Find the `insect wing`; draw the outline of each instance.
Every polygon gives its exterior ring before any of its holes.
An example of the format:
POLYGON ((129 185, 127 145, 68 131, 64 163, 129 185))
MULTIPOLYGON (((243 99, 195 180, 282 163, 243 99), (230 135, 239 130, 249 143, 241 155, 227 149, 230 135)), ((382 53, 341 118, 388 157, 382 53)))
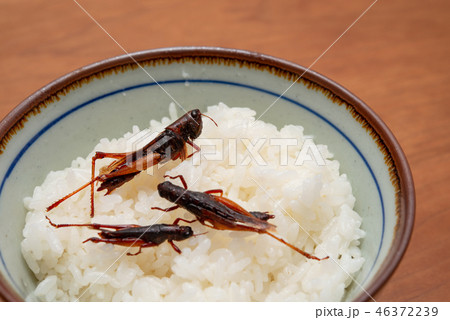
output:
POLYGON ((216 201, 221 203, 228 207, 229 208, 246 216, 253 217, 249 212, 240 206, 236 203, 229 199, 224 197, 212 195, 212 196, 216 201))

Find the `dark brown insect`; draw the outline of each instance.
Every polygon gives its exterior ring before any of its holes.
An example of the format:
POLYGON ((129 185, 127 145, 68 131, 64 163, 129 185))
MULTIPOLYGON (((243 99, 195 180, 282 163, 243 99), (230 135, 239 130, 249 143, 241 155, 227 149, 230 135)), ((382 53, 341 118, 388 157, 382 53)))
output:
POLYGON ((91 217, 94 217, 94 184, 98 181, 100 185, 97 191, 107 190, 106 195, 129 181, 142 171, 155 165, 164 163, 170 160, 175 160, 179 158, 183 161, 201 149, 192 142, 201 134, 203 125, 201 116, 208 117, 217 125, 213 119, 201 113, 197 108, 190 111, 168 126, 154 139, 142 148, 136 151, 123 153, 114 153, 96 152, 92 159, 92 165, 91 180, 79 188, 47 207, 47 213, 51 210, 67 199, 89 186, 91 186, 91 217), (97 159, 110 158, 117 159, 109 165, 101 168, 98 176, 95 176, 95 163, 97 159), (187 144, 191 145, 195 150, 192 154, 188 155, 186 145, 187 144))
POLYGON ((196 220, 189 221, 179 218, 174 221, 173 224, 156 224, 148 226, 142 226, 130 224, 124 225, 88 224, 55 224, 46 216, 47 219, 52 226, 56 228, 69 227, 90 227, 88 228, 99 230, 98 237, 92 237, 82 242, 84 243, 90 241, 96 243, 110 243, 116 245, 132 247, 140 247, 136 253, 127 253, 127 255, 133 256, 141 253, 142 248, 158 246, 166 240, 177 253, 181 254, 181 250, 172 241, 181 241, 189 238, 195 236, 191 227, 178 225, 179 221, 191 223, 196 220), (113 231, 106 229, 113 229, 113 231))
POLYGON ((271 233, 276 230, 276 226, 266 221, 274 217, 264 212, 249 212, 234 202, 222 196, 224 192, 219 189, 202 192, 189 191, 182 175, 173 177, 169 176, 164 176, 174 179, 179 178, 183 184, 184 188, 173 184, 168 181, 158 184, 158 191, 160 196, 176 204, 176 205, 166 209, 155 207, 151 208, 164 211, 171 211, 181 207, 185 209, 194 215, 200 223, 209 227, 220 230, 248 231, 266 234, 286 245, 309 259, 322 260, 328 259, 328 256, 324 258, 319 258, 308 253, 288 243, 284 240, 271 233), (216 192, 220 195, 211 195, 216 192))

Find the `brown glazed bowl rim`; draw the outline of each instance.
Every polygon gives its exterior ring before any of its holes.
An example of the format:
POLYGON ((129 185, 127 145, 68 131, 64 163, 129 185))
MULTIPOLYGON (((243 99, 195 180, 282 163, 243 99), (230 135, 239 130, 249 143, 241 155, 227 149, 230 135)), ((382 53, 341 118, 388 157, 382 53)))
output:
MULTIPOLYGON (((129 65, 151 60, 168 59, 198 58, 199 57, 229 59, 264 66, 270 69, 274 68, 303 78, 319 86, 333 94, 353 107, 357 112, 373 129, 384 143, 392 159, 398 174, 400 191, 398 195, 398 220, 396 228, 396 235, 387 256, 367 288, 352 301, 366 301, 373 298, 373 296, 389 278, 397 267, 407 248, 413 230, 415 211, 415 194, 412 174, 406 157, 396 138, 388 127, 372 109, 352 93, 337 83, 322 75, 297 64, 278 58, 254 52, 236 49, 213 47, 174 47, 172 48, 162 48, 142 51, 110 58, 94 63, 71 72, 53 81, 32 94, 11 111, 0 123, 0 147, 5 148, 7 144, 7 135, 25 115, 42 102, 81 79, 90 77, 103 71, 125 65, 129 65)), ((10 289, 0 274, 0 294, 8 301, 23 301, 23 299, 10 289)))

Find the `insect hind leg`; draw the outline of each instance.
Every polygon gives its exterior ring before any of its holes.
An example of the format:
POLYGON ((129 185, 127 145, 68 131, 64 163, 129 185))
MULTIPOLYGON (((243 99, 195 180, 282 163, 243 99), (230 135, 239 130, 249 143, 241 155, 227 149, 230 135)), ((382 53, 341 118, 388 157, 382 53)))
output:
POLYGON ((92 161, 91 168, 91 189, 90 200, 91 212, 90 216, 94 218, 94 179, 97 180, 95 177, 95 162, 100 159, 108 158, 117 159, 122 159, 128 155, 130 153, 109 153, 101 152, 97 151, 90 161, 92 161))
POLYGON ((109 243, 115 245, 124 246, 129 248, 134 247, 139 247, 139 248, 138 252, 134 253, 130 253, 128 251, 126 255, 133 256, 140 254, 142 249, 143 248, 156 246, 158 244, 146 242, 141 239, 132 238, 118 239, 120 238, 105 239, 96 237, 92 237, 87 239, 82 243, 90 242, 99 243, 109 243))

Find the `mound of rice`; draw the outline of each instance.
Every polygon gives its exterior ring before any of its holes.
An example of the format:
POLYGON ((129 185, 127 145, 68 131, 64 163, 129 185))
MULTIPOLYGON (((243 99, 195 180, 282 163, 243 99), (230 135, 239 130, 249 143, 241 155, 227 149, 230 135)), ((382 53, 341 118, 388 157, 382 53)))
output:
MULTIPOLYGON (((360 229, 361 218, 353 209, 355 201, 350 184, 345 174, 339 174, 339 164, 324 145, 315 145, 310 137, 303 135, 303 127, 290 125, 279 130, 273 125, 255 120, 255 112, 247 108, 230 108, 221 103, 208 108, 207 114, 219 124, 217 128, 208 118, 203 118, 204 128, 200 137, 194 142, 202 147, 202 151, 185 161, 172 161, 144 172, 106 197, 103 192, 95 192, 95 218, 89 219, 90 193, 88 188, 69 199, 50 212, 49 217, 56 223, 88 223, 149 225, 155 223, 171 223, 178 217, 192 220, 193 216, 181 208, 168 213, 149 209, 154 206, 165 208, 174 205, 159 197, 156 189, 165 174, 184 176, 191 190, 202 191, 219 188, 224 190, 224 195, 250 211, 268 211, 276 216, 271 222, 277 226, 277 235, 296 246, 319 257, 331 256, 328 260, 320 261, 310 260, 267 235, 247 232, 219 231, 204 226, 197 222, 190 224, 196 234, 207 233, 175 244, 183 251, 179 256, 166 241, 158 247, 144 248, 138 256, 127 256, 125 252, 136 252, 137 248, 129 248, 102 243, 82 242, 88 238, 98 235, 96 231, 85 227, 53 228, 45 218, 45 207, 89 181, 92 155, 74 160, 71 167, 61 171, 49 173, 43 184, 35 188, 33 196, 24 199, 27 213, 22 246, 23 256, 39 282, 34 294, 38 299, 48 301, 338 301, 342 299, 345 289, 364 262, 358 245, 365 232, 360 229)), ((141 131, 136 126, 122 138, 110 140, 103 138, 94 150, 108 152, 121 152, 134 150, 149 141, 178 117, 173 105, 169 107, 171 118, 163 118, 161 122, 151 120, 149 128, 141 131)), ((111 162, 111 158, 97 161, 97 169, 111 162)))

